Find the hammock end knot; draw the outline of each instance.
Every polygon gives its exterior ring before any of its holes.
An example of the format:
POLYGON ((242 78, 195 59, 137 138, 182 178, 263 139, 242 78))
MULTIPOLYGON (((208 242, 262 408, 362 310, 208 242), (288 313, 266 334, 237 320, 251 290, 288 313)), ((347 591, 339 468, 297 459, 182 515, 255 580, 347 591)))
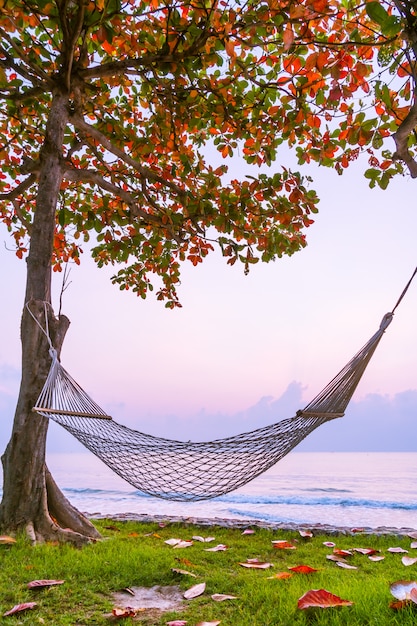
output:
POLYGON ((385 314, 381 322, 380 326, 380 330, 385 331, 391 322, 393 318, 394 314, 393 312, 389 312, 385 314))

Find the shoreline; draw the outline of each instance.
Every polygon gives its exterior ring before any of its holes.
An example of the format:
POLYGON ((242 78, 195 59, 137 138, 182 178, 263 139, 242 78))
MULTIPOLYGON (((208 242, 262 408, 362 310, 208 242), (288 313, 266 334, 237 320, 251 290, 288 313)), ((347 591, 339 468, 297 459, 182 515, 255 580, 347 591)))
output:
POLYGON ((417 540, 417 528, 401 528, 382 526, 376 528, 366 527, 354 528, 347 526, 334 526, 320 523, 310 524, 283 523, 277 522, 267 522, 260 520, 229 519, 216 517, 212 518, 206 518, 162 515, 151 515, 134 513, 102 514, 97 512, 95 513, 83 513, 92 521, 97 520, 108 519, 116 521, 165 524, 178 523, 206 527, 220 526, 221 527, 242 529, 255 528, 273 530, 300 531, 310 531, 316 535, 359 535, 373 535, 377 536, 388 535, 393 535, 401 537, 413 535, 417 540))

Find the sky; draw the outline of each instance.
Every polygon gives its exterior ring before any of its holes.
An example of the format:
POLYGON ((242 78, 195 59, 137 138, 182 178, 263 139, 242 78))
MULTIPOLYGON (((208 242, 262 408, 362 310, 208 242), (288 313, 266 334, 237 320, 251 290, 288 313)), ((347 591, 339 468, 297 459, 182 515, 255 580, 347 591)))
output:
MULTIPOLYGON (((257 263, 245 277, 242 266, 229 267, 219 254, 212 254, 198 267, 184 266, 179 294, 183 308, 169 311, 151 295, 145 301, 110 284, 111 269, 99 270, 85 253, 80 267, 72 266, 69 285, 63 296, 63 312, 72 320, 61 355, 63 365, 94 400, 119 422, 147 433, 183 440, 209 440, 249 430, 292 416, 322 389, 376 331, 384 314, 392 309, 417 264, 416 222, 416 182, 407 177, 396 179, 386 190, 370 189, 362 174, 367 162, 357 162, 342 175, 311 165, 307 171, 321 200, 314 224, 307 231, 308 246, 302 251, 269 264, 257 263)), ((372 360, 343 419, 335 420, 321 427, 300 445, 300 450, 374 450, 417 451, 417 276, 395 315, 372 360)), ((19 326, 25 286, 25 263, 15 258, 6 228, 0 228, 0 295, 2 303, 0 353, 0 452, 10 437, 13 411, 18 391, 20 364, 19 326)), ((53 423, 48 436, 49 451, 80 451, 80 445, 53 423)), ((54 305, 57 312, 62 276, 54 275, 54 305)))

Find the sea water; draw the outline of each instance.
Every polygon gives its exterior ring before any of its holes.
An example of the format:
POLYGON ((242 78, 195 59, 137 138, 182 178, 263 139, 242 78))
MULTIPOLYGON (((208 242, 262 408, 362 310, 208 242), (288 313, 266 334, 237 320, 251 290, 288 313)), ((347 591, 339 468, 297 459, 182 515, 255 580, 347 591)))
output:
POLYGON ((202 502, 172 502, 145 495, 121 479, 90 453, 48 454, 48 464, 56 481, 68 499, 80 510, 89 514, 104 514, 108 515, 124 513, 188 517, 233 519, 315 525, 320 524, 349 527, 387 527, 417 529, 417 453, 342 453, 292 452, 275 466, 245 486, 226 495, 202 502))

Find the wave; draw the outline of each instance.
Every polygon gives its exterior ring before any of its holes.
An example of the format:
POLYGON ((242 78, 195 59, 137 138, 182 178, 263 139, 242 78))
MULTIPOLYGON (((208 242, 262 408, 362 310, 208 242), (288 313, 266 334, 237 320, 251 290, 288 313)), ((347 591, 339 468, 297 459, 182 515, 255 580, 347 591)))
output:
MULTIPOLYGON (((321 496, 313 497, 294 495, 258 495, 233 493, 215 498, 210 502, 217 502, 232 505, 260 506, 265 505, 289 506, 322 507, 353 507, 367 509, 385 509, 411 511, 417 510, 417 502, 385 501, 361 498, 347 497, 331 497, 321 496)), ((102 501, 111 500, 124 500, 156 499, 137 490, 127 491, 86 488, 64 488, 65 494, 78 498, 88 497, 102 501)), ((315 492, 331 492, 339 493, 343 492, 350 493, 349 490, 322 490, 316 489, 315 492)))

